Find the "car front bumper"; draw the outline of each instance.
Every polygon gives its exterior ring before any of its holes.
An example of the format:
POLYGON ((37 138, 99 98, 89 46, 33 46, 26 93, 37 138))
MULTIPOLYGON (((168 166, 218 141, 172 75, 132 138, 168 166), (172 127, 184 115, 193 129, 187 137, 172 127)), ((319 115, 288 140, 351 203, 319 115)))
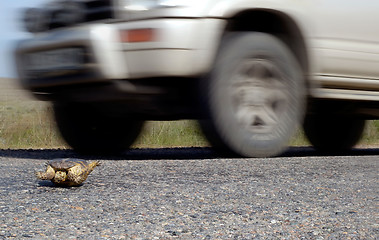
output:
POLYGON ((20 41, 16 49, 16 64, 20 81, 25 88, 32 89, 87 83, 104 82, 115 80, 135 79, 161 77, 194 77, 206 72, 210 68, 217 50, 224 22, 219 19, 174 19, 159 19, 129 22, 123 22, 107 24, 100 23, 78 26, 74 28, 60 29, 37 35, 30 39, 20 41), (150 29, 154 35, 152 39, 129 42, 121 37, 123 33, 140 29, 150 29))

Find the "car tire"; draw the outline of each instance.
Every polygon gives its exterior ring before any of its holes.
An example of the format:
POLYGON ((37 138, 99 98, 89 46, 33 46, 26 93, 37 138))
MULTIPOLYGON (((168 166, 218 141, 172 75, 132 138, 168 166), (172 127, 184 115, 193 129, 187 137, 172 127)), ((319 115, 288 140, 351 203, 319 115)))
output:
POLYGON ((214 147, 220 151, 231 153, 246 157, 268 157, 278 155, 285 150, 290 139, 296 131, 297 127, 302 121, 306 102, 305 83, 301 68, 293 55, 286 45, 279 39, 269 34, 252 32, 229 33, 223 40, 212 71, 200 84, 201 105, 204 110, 204 120, 199 121, 203 132, 214 147))
POLYGON ((128 149, 138 136, 144 123, 138 120, 133 120, 127 117, 106 114, 93 108, 84 104, 62 104, 54 103, 54 114, 57 126, 64 140, 75 150, 82 153, 91 154, 116 154, 128 149))
POLYGON ((304 132, 306 136, 315 149, 321 152, 330 153, 330 154, 337 153, 342 153, 351 150, 359 141, 364 131, 365 124, 365 120, 356 118, 331 116, 324 114, 308 115, 304 121, 304 132))

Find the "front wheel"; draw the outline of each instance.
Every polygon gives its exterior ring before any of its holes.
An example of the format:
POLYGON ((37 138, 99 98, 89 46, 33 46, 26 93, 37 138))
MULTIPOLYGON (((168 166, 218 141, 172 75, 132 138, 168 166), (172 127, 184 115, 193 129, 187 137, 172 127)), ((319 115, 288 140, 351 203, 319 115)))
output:
POLYGON ((77 104, 56 104, 54 106, 54 113, 58 128, 65 141, 75 150, 80 152, 92 154, 106 154, 117 153, 127 149, 135 140, 139 134, 143 125, 143 121, 133 120, 127 117, 116 116, 105 114, 90 106, 77 104))
POLYGON ((248 157, 267 157, 280 154, 286 148, 289 141, 303 117, 305 101, 305 86, 302 71, 293 55, 285 44, 277 38, 271 35, 262 33, 241 33, 232 33, 228 36, 223 41, 213 69, 209 76, 200 85, 201 89, 202 105, 205 111, 205 120, 200 122, 203 130, 209 140, 218 150, 225 151, 248 157))

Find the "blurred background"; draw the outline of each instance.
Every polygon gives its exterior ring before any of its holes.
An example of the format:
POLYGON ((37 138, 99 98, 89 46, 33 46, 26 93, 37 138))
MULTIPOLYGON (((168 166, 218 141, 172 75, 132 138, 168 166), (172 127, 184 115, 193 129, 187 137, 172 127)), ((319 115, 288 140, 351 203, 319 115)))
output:
MULTIPOLYGON (((35 148, 69 148, 61 138, 55 127, 55 123, 52 117, 52 111, 49 103, 38 101, 32 98, 29 93, 18 87, 14 65, 13 51, 16 41, 31 36, 23 30, 22 16, 24 9, 28 7, 33 7, 48 1, 49 0, 2 0, 0 3, 0 28, 3 32, 0 36, 0 149, 35 148)), ((173 122, 147 122, 143 132, 134 147, 177 147, 200 146, 209 146, 195 121, 177 121, 173 122)), ((361 146, 366 147, 379 147, 379 121, 370 121, 368 122, 364 137, 361 142, 361 146)), ((310 145, 304 137, 302 131, 299 131, 290 144, 299 146, 310 145)))
POLYGON ((0 78, 15 78, 15 72, 14 68, 13 61, 12 51, 16 40, 24 38, 30 36, 24 30, 22 24, 22 13, 25 8, 30 7, 34 7, 48 0, 20 0, 14 1, 4 0, 0 2, 0 28, 2 32, 0 39, 0 78))

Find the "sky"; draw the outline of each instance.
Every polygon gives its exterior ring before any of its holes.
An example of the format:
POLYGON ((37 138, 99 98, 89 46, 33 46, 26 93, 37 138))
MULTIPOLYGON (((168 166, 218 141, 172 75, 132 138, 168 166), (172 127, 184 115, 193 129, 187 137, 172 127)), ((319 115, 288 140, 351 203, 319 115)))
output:
POLYGON ((15 78, 16 76, 15 69, 13 64, 14 60, 12 53, 15 43, 19 39, 25 38, 31 36, 24 31, 22 23, 22 10, 29 7, 35 7, 47 0, 0 0, 0 27, 1 31, 0 40, 0 78, 15 78))

